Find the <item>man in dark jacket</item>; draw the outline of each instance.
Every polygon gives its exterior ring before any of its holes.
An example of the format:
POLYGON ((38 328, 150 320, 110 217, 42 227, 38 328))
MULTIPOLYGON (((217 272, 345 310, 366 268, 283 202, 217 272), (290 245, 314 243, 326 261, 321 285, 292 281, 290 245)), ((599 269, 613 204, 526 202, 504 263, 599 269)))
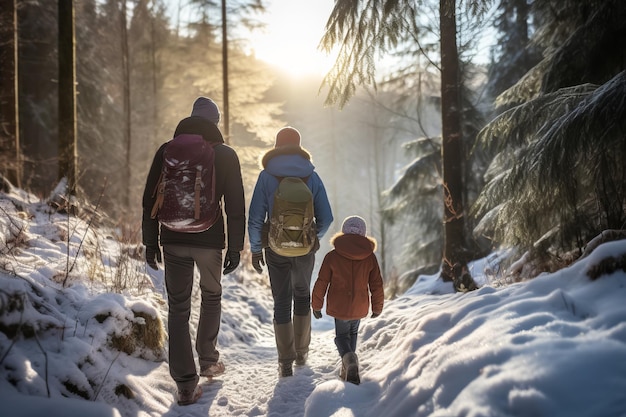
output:
POLYGON ((304 179, 313 196, 313 205, 318 249, 319 241, 329 228, 333 220, 332 212, 325 188, 311 161, 311 156, 300 144, 301 140, 300 133, 292 127, 285 127, 277 132, 274 148, 265 153, 262 159, 263 170, 259 174, 250 205, 248 227, 253 267, 257 272, 262 273, 262 264, 267 263, 274 304, 274 327, 278 356, 279 376, 291 376, 293 372, 293 361, 298 365, 304 365, 307 359, 311 334, 311 317, 310 308, 311 290, 310 286, 315 259, 315 249, 303 256, 291 257, 281 256, 269 247, 265 249, 265 261, 263 257, 262 235, 265 223, 269 221, 273 207, 273 198, 281 177, 298 177, 304 179))
POLYGON ((150 218, 155 199, 155 191, 162 169, 165 143, 157 151, 147 178, 143 199, 143 218, 142 223, 143 243, 146 247, 146 262, 153 269, 158 269, 157 262, 161 262, 161 251, 158 243, 163 246, 165 277, 168 299, 169 366, 171 375, 177 385, 179 405, 195 403, 202 393, 193 354, 189 326, 191 299, 195 265, 200 272, 201 308, 197 331, 196 348, 199 358, 200 376, 212 377, 223 373, 225 368, 216 347, 221 317, 221 294, 222 256, 225 245, 225 227, 222 212, 226 215, 228 243, 224 263, 224 275, 232 272, 239 264, 245 231, 245 209, 244 192, 239 159, 234 150, 225 144, 217 124, 220 118, 219 109, 213 101, 200 96, 194 103, 191 116, 180 121, 173 137, 184 134, 199 135, 209 142, 215 143, 215 197, 223 203, 217 222, 206 231, 195 233, 186 233, 174 231, 159 225, 158 218, 150 218))

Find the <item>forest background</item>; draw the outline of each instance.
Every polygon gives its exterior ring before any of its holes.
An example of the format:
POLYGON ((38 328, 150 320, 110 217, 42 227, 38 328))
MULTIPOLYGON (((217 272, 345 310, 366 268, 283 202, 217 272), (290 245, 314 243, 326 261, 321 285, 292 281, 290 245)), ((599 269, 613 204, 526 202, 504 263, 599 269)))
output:
MULTIPOLYGON (((440 15, 444 1, 402 2, 336 2, 331 16, 340 18, 342 4, 358 5, 356 14, 365 25, 360 40, 374 39, 369 48, 350 43, 329 25, 322 43, 331 51, 353 50, 367 65, 350 66, 340 59, 325 77, 295 78, 255 57, 251 42, 260 27, 266 2, 191 0, 173 6, 161 0, 77 0, 73 2, 76 34, 77 189, 80 213, 117 226, 123 240, 140 243, 141 194, 154 151, 171 136, 178 121, 190 114, 192 100, 201 95, 213 98, 229 116, 220 126, 239 155, 248 199, 259 171, 259 156, 272 146, 276 129, 288 124, 298 128, 328 191, 336 220, 330 233, 337 231, 343 218, 354 213, 365 217, 380 246, 379 254, 390 296, 403 292, 420 273, 434 273, 440 268, 443 248, 443 213, 441 84, 440 15), (228 35, 224 37, 223 15, 227 21, 228 35)), ((559 269, 580 256, 591 239, 601 233, 620 237, 626 223, 626 138, 626 76, 625 72, 626 8, 619 0, 518 0, 482 1, 456 3, 462 145, 463 198, 466 258, 477 258, 505 245, 529 254, 524 271, 512 271, 516 280, 559 269), (487 32, 494 41, 487 57, 476 48, 487 32)), ((47 199, 63 175, 58 163, 63 141, 59 123, 59 25, 57 1, 2 0, 0 33, 2 82, 0 115, 2 119, 0 159, 4 178, 47 199)))

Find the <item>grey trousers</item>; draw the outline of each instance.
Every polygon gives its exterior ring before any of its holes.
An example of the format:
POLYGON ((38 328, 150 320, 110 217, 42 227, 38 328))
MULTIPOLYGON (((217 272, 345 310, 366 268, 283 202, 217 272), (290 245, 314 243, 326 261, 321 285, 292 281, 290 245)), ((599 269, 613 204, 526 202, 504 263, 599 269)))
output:
POLYGON ((292 306, 294 315, 306 316, 310 313, 311 290, 310 286, 312 274, 314 268, 315 256, 314 252, 298 257, 286 257, 279 255, 268 248, 265 251, 266 260, 274 303, 274 322, 277 324, 284 324, 292 321, 292 306))
POLYGON ((198 268, 200 275, 201 307, 196 337, 196 348, 201 368, 218 360, 219 356, 216 346, 221 320, 221 301, 222 289, 221 282, 222 250, 174 245, 164 245, 165 280, 168 297, 168 308, 169 362, 170 374, 180 389, 193 389, 197 383, 199 378, 194 360, 189 324, 191 309, 191 301, 194 279, 194 265, 198 268))

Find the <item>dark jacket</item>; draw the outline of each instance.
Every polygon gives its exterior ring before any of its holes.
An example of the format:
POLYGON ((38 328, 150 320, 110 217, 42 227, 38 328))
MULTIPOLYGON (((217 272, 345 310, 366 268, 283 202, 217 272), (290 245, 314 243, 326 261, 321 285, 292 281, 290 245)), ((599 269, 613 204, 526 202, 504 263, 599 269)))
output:
POLYGON ((307 184, 313 195, 313 206, 318 239, 322 238, 329 228, 333 220, 332 212, 325 188, 311 161, 311 156, 306 150, 295 144, 272 149, 263 155, 262 162, 263 169, 259 175, 252 197, 249 210, 248 231, 251 249, 254 254, 262 251, 262 231, 264 223, 268 220, 271 215, 273 206, 273 196, 279 184, 279 177, 285 177, 290 176, 304 178, 308 178, 307 184))
MULTIPOLYGON (((180 134, 200 134, 206 141, 218 143, 215 147, 216 194, 223 202, 222 213, 226 214, 228 237, 228 250, 240 251, 243 249, 245 230, 245 207, 244 192, 239 159, 235 151, 225 144, 221 133, 216 125, 199 117, 189 117, 180 121, 174 134, 174 138, 180 134)), ((154 191, 161 173, 165 143, 157 150, 147 178, 143 196, 143 209, 142 228, 143 244, 147 246, 155 246, 159 244, 159 236, 161 245, 169 244, 220 249, 225 248, 225 228, 223 215, 209 230, 198 233, 187 233, 175 232, 165 228, 160 228, 158 221, 150 216, 155 199, 154 191)))
POLYGON ((335 235, 331 241, 335 248, 325 256, 312 292, 312 309, 320 312, 327 294, 326 313, 330 316, 342 320, 357 320, 367 316, 371 302, 372 312, 380 314, 383 308, 384 300, 383 282, 378 262, 374 252, 376 248, 376 241, 372 238, 354 234, 341 234, 335 235))

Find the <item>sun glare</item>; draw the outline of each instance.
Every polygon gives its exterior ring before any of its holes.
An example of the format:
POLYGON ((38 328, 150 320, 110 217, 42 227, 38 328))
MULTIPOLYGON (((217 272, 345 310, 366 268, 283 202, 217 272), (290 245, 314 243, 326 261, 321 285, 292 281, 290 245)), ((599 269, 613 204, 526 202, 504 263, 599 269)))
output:
POLYGON ((265 17, 267 24, 266 32, 257 36, 252 42, 252 48, 256 57, 270 64, 279 68, 294 77, 326 74, 334 62, 334 58, 317 49, 318 44, 324 32, 324 26, 333 7, 333 0, 272 0, 265 17))

